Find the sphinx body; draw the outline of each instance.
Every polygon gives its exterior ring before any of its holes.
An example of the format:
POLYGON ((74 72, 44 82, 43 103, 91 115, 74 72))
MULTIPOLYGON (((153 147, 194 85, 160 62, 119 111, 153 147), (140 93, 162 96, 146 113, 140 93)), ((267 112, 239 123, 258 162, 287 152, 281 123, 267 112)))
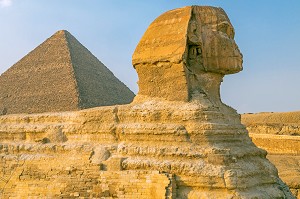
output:
POLYGON ((124 161, 125 167, 138 169, 150 166, 158 170, 175 174, 179 191, 178 196, 185 198, 232 198, 284 198, 289 193, 284 193, 282 186, 278 177, 276 168, 266 159, 266 152, 253 144, 245 128, 240 121, 240 117, 235 110, 221 102, 220 95, 220 85, 224 75, 236 73, 242 70, 242 56, 234 40, 234 29, 225 12, 220 8, 201 6, 191 6, 169 11, 157 18, 148 28, 138 45, 133 55, 133 64, 139 76, 139 92, 134 101, 136 108, 143 113, 148 108, 147 114, 151 115, 151 105, 155 111, 155 116, 151 116, 156 121, 150 125, 149 121, 137 122, 142 127, 134 127, 136 132, 143 132, 147 134, 139 138, 129 139, 123 144, 136 147, 133 154, 124 161), (156 157, 151 164, 147 156, 151 154, 156 157), (178 129, 175 134, 170 125, 178 129), (154 141, 149 134, 156 135, 154 141), (152 151, 146 156, 147 151, 152 151))
MULTIPOLYGON (((124 198, 187 198, 191 199, 206 198, 293 198, 288 189, 279 178, 276 169, 266 158, 266 151, 258 148, 252 143, 247 131, 240 121, 240 117, 235 110, 221 102, 219 89, 224 75, 239 72, 242 68, 242 57, 234 40, 234 30, 225 12, 221 8, 195 6, 191 6, 165 12, 150 25, 137 47, 133 57, 133 64, 139 76, 139 92, 132 104, 126 105, 94 108, 70 113, 11 116, 0 116, 0 131, 9 132, 14 136, 2 136, 1 141, 16 140, 29 143, 36 139, 53 143, 65 149, 76 150, 81 142, 83 150, 90 147, 92 153, 87 160, 83 158, 81 162, 88 161, 92 164, 100 165, 101 175, 97 182, 109 184, 108 192, 124 198), (154 188, 160 191, 149 192, 148 195, 136 194, 126 195, 126 192, 133 192, 131 187, 127 190, 125 185, 100 181, 104 179, 112 181, 123 178, 115 176, 125 176, 140 183, 135 174, 142 175, 148 172, 152 175, 143 184, 151 190, 149 183, 155 182, 154 188), (124 191, 120 193, 119 187, 124 191), (150 172, 159 172, 154 174, 150 172)), ((102 192, 107 194, 107 189, 101 188, 97 196, 105 197, 102 192)), ((47 158, 47 164, 52 160, 60 154, 47 158)), ((81 174, 89 176, 90 167, 81 174)), ((48 147, 40 147, 42 152, 48 147)), ((67 162, 71 157, 64 156, 67 162)), ((63 189, 60 193, 68 192, 63 189)))

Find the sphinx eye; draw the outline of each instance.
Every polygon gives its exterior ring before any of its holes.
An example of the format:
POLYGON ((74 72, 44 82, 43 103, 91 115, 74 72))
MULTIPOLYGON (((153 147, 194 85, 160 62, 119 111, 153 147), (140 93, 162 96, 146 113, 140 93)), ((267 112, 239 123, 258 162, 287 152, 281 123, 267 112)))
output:
POLYGON ((225 22, 218 24, 217 29, 218 31, 223 33, 227 35, 229 38, 233 38, 234 36, 234 31, 230 25, 231 24, 229 24, 225 22))
POLYGON ((220 23, 222 24, 218 24, 217 29, 217 30, 226 34, 227 34, 228 24, 226 23, 220 23))

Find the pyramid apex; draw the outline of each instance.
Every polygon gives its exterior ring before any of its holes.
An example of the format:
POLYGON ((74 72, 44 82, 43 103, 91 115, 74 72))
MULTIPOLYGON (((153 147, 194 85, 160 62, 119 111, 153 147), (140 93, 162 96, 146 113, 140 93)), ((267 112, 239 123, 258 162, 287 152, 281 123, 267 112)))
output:
POLYGON ((49 37, 56 40, 58 39, 59 40, 66 40, 64 41, 68 42, 70 37, 72 38, 73 37, 76 39, 69 31, 65 30, 59 30, 57 31, 52 35, 49 37))
POLYGON ((71 34, 69 31, 65 30, 60 30, 56 31, 53 35, 60 35, 71 34))

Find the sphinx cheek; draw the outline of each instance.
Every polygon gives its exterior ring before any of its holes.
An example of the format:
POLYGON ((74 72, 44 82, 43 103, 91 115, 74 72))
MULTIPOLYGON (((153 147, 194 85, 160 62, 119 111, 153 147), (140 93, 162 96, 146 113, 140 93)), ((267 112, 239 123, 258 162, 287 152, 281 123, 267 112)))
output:
POLYGON ((211 68, 212 71, 224 74, 229 74, 236 73, 242 70, 242 56, 234 40, 230 38, 220 34, 216 34, 219 32, 216 32, 214 37, 212 37, 211 46, 211 50, 213 55, 215 55, 210 58, 215 60, 213 60, 209 61, 213 64, 209 65, 214 68, 211 68))
POLYGON ((203 64, 206 69, 207 72, 214 72, 218 73, 219 71, 219 58, 220 54, 219 49, 219 42, 218 40, 213 32, 205 32, 207 33, 203 34, 203 64))

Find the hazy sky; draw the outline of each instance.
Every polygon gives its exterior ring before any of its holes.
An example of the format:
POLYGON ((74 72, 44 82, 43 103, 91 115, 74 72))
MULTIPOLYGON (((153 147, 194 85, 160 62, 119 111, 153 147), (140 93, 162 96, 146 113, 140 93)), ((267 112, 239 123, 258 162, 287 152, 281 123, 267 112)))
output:
POLYGON ((118 77, 122 81, 132 90, 136 93, 138 89, 136 82, 138 77, 131 64, 131 56, 138 42, 151 22, 162 13, 168 10, 189 5, 208 5, 221 7, 227 12, 236 32, 236 40, 244 57, 244 70, 238 74, 226 76, 221 87, 221 93, 223 102, 237 109, 239 113, 249 112, 276 111, 293 111, 300 110, 300 0, 294 0, 283 1, 279 0, 244 0, 240 1, 228 0, 143 0, 85 0, 0 0, 0 74, 57 31, 63 29, 68 30, 118 77))

